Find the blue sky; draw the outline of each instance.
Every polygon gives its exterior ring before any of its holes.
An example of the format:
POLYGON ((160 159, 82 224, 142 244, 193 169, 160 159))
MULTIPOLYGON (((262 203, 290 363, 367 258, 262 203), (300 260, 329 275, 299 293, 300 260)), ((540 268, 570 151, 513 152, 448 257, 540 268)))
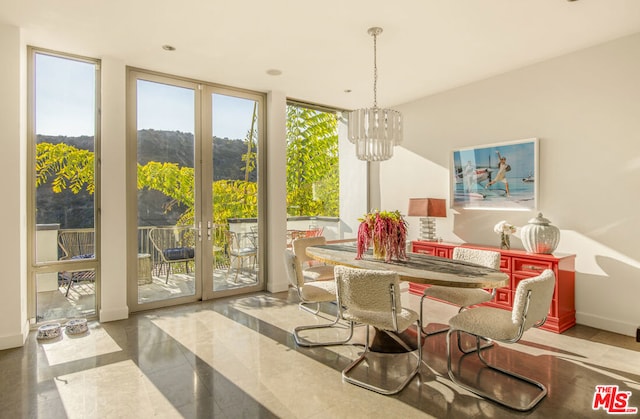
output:
MULTIPOLYGON (((94 66, 88 63, 41 54, 36 54, 36 130, 37 134, 76 136, 94 134, 95 119, 94 112, 95 94, 94 90, 95 80, 94 66)), ((138 81, 138 128, 188 132, 194 132, 194 94, 193 90, 144 81, 138 81)), ((254 101, 222 95, 214 95, 214 135, 223 138, 244 139, 250 127, 254 101)))
POLYGON ((65 135, 69 136, 94 135, 95 119, 94 112, 95 94, 94 90, 95 82, 95 70, 92 64, 41 54, 36 54, 36 133, 47 135, 65 135))

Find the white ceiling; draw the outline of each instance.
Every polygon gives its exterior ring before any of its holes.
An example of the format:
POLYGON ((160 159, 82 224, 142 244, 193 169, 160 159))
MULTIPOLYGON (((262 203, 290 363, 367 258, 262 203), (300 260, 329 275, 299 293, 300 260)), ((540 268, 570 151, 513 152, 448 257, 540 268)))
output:
POLYGON ((381 107, 392 106, 634 33, 640 32, 640 0, 428 0, 145 0, 0 0, 0 22, 21 27, 26 44, 98 58, 114 58, 128 65, 226 85, 261 91, 280 90, 291 98, 346 108, 369 107, 373 101, 373 40, 366 30, 372 26, 382 26, 385 32, 378 38, 378 102, 381 107), (271 76, 266 74, 267 69, 280 69, 283 75, 271 76), (165 44, 173 45, 177 51, 167 52, 160 47, 165 44))

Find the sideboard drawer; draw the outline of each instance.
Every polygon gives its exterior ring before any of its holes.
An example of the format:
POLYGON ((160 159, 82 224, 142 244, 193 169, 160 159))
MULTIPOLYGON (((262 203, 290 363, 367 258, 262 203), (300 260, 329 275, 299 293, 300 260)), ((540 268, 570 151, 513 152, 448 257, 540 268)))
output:
POLYGON ((446 244, 442 244, 438 242, 418 241, 413 241, 411 249, 413 253, 417 253, 441 257, 446 258, 451 258, 453 249, 455 245, 446 244))
POLYGON ((426 244, 423 242, 412 242, 412 252, 417 253, 430 255, 437 256, 436 253, 436 247, 428 244, 426 244))
POLYGON ((428 255, 437 256, 435 253, 435 248, 425 247, 415 247, 413 250, 414 253, 424 254, 428 255))
POLYGON ((441 257, 444 258, 451 258, 452 255, 449 249, 443 248, 438 248, 436 249, 435 250, 435 256, 441 257))
POLYGON ((549 261, 538 260, 524 259, 514 257, 512 260, 512 272, 531 276, 536 276, 542 273, 546 269, 553 269, 553 262, 549 261))
POLYGON ((496 293, 492 303, 509 308, 512 306, 513 298, 513 292, 507 287, 501 288, 496 289, 496 293))
POLYGON ((502 256, 500 260, 500 270, 504 272, 510 273, 511 271, 511 259, 513 258, 502 256))

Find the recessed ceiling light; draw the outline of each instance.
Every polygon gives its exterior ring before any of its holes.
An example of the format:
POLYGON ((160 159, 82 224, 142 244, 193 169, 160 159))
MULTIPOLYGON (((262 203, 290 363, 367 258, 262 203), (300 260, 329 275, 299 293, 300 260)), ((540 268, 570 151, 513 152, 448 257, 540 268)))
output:
POLYGON ((167 44, 162 46, 162 49, 168 51, 175 51, 176 48, 170 45, 167 44))
POLYGON ((282 74, 282 71, 277 69, 269 69, 265 72, 269 75, 274 76, 278 76, 282 74))

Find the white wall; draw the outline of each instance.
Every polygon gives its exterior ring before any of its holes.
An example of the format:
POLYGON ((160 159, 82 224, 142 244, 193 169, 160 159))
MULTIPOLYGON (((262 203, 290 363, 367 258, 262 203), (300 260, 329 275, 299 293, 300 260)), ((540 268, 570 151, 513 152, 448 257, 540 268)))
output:
POLYGON ((100 215, 101 229, 101 264, 100 274, 101 284, 99 317, 102 322, 127 318, 129 312, 127 304, 127 264, 123 261, 127 261, 127 209, 125 196, 126 186, 126 172, 125 168, 126 156, 126 67, 123 61, 107 57, 101 59, 101 178, 100 199, 101 211, 100 215))
POLYGON ((283 253, 285 248, 287 223, 286 204, 286 95, 280 91, 268 92, 267 99, 267 137, 266 141, 267 165, 268 170, 267 181, 266 215, 267 243, 267 288, 270 292, 280 292, 288 289, 288 282, 284 270, 283 253))
MULTIPOLYGON (((405 140, 393 159, 380 164, 381 208, 406 210, 409 197, 439 197, 449 199, 449 158, 451 149, 535 137, 540 138, 539 210, 561 229, 562 237, 557 252, 576 254, 576 315, 578 323, 634 336, 640 321, 640 247, 637 242, 640 231, 640 128, 640 33, 632 36, 550 60, 397 107, 405 117, 405 140)), ((448 218, 437 220, 438 234, 446 241, 499 245, 498 236, 491 231, 495 223, 503 219, 522 227, 534 212, 464 211, 459 213, 449 210, 448 218)), ((418 219, 410 217, 410 237, 417 237, 418 219)), ((522 248, 520 240, 511 240, 513 248, 522 248)))
POLYGON ((3 238, 0 242, 0 250, 2 270, 2 316, 0 316, 0 349, 23 345, 28 332, 26 290, 26 181, 25 177, 26 141, 25 115, 26 81, 26 53, 19 28, 0 24, 0 48, 3 52, 2 65, 0 65, 0 127, 2 127, 0 141, 1 147, 0 162, 5 178, 2 188, 4 198, 0 210, 0 217, 3 221, 3 238))

